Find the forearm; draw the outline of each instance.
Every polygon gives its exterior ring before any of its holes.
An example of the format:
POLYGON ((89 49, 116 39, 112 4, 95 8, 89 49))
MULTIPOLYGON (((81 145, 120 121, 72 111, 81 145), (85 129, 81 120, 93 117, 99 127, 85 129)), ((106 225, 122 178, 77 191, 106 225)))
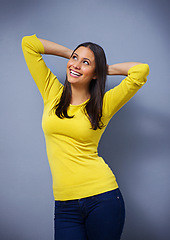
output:
POLYGON ((68 48, 58 44, 44 39, 38 38, 40 40, 44 47, 45 54, 49 54, 58 56, 63 57, 69 59, 72 53, 72 51, 73 50, 69 49, 68 48))
POLYGON ((108 75, 123 75, 127 76, 128 74, 128 70, 132 67, 139 64, 143 64, 139 62, 124 62, 126 63, 121 63, 110 65, 108 65, 108 75))

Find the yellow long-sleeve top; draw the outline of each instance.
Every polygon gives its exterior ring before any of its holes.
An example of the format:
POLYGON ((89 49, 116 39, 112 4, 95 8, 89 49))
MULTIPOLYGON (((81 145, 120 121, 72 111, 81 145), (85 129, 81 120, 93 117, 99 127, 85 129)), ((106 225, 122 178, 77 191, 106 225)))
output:
POLYGON ((57 78, 46 65, 41 54, 44 54, 44 47, 35 34, 31 36, 27 36, 22 39, 22 47, 25 59, 30 72, 42 96, 44 104, 44 108, 42 120, 42 127, 44 132, 46 143, 47 154, 52 175, 53 183, 53 192, 55 200, 67 200, 78 199, 98 194, 118 188, 115 176, 102 157, 98 156, 98 143, 109 121, 116 112, 131 99, 136 92, 143 86, 147 79, 146 78, 149 73, 149 66, 146 64, 142 64, 136 65, 129 69, 127 77, 117 86, 105 93, 103 100, 103 112, 102 121, 105 125, 104 128, 95 130, 91 129, 91 123, 84 113, 83 109, 88 100, 79 105, 70 105, 68 109, 68 115, 76 115, 70 119, 66 118, 60 119, 53 111, 49 111, 55 106, 57 100, 60 99, 63 89, 63 85, 59 82, 57 78))

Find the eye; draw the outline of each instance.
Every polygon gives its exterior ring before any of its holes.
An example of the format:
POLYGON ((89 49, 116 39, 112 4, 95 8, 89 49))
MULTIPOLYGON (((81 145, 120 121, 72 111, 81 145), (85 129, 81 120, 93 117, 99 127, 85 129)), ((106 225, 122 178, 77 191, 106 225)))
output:
POLYGON ((89 62, 85 60, 86 61, 82 62, 86 64, 89 65, 89 62))
POLYGON ((77 60, 77 56, 75 55, 73 55, 72 58, 76 60, 77 60))

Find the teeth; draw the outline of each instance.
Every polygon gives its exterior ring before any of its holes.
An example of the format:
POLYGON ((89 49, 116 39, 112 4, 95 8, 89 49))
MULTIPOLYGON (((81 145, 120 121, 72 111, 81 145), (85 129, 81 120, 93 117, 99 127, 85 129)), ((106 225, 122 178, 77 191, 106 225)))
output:
POLYGON ((73 71, 74 70, 69 71, 72 72, 70 73, 77 76, 81 76, 82 75, 78 73, 73 71))

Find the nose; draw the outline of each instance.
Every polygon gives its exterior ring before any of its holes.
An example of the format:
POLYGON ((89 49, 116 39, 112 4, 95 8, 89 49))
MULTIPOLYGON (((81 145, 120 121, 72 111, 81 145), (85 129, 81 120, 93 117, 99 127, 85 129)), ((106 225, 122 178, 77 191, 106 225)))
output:
POLYGON ((80 69, 81 67, 80 68, 80 63, 81 62, 77 61, 75 63, 74 61, 73 67, 76 69, 80 69))

